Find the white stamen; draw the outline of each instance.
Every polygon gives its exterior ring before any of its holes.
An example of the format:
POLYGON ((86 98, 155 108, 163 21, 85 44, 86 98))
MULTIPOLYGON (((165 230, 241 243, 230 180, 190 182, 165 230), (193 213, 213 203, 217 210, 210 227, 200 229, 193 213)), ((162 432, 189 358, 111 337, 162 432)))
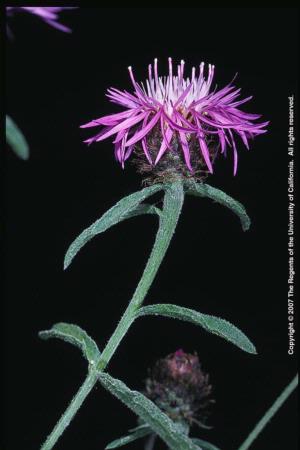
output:
MULTIPOLYGON (((199 76, 196 78, 196 68, 192 66, 191 77, 184 78, 185 61, 181 60, 179 65, 177 65, 177 75, 173 76, 173 62, 171 56, 168 59, 168 75, 159 77, 158 72, 158 59, 154 58, 154 64, 148 64, 148 78, 145 83, 137 83, 134 76, 131 65, 128 68, 131 80, 138 96, 144 94, 148 95, 149 101, 152 98, 163 106, 168 114, 172 115, 174 107, 178 99, 189 85, 192 84, 191 88, 180 105, 176 106, 184 109, 189 107, 192 103, 206 96, 210 90, 210 86, 212 82, 214 73, 214 65, 208 64, 208 74, 206 78, 204 74, 205 68, 205 64, 203 61, 199 66, 199 76)), ((198 107, 203 108, 202 105, 198 107)))
POLYGON ((152 77, 152 65, 150 64, 149 63, 148 70, 149 81, 151 81, 152 77))
POLYGON ((128 69, 130 76, 132 82, 134 86, 134 88, 136 83, 133 75, 132 67, 130 66, 129 65, 128 69))
POLYGON ((181 78, 183 78, 184 72, 184 67, 185 63, 184 60, 181 60, 181 78))
POLYGON ((172 81, 172 58, 170 57, 168 58, 169 66, 169 76, 172 81))
POLYGON ((196 70, 194 66, 192 69, 192 72, 191 83, 193 83, 195 78, 195 70, 196 70))
POLYGON ((158 61, 156 57, 154 60, 154 73, 156 85, 157 88, 159 84, 158 78, 157 63, 158 61))

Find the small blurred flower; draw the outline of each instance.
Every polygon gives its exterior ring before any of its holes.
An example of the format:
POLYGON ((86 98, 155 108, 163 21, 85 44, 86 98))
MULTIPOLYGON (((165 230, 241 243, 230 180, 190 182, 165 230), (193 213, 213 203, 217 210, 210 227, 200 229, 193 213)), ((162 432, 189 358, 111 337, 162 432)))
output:
POLYGON ((188 428, 195 423, 201 426, 205 426, 208 406, 214 401, 210 399, 212 388, 209 382, 209 376, 202 371, 198 356, 186 353, 181 350, 179 350, 158 361, 150 372, 150 376, 146 380, 146 390, 145 395, 149 398, 175 422, 184 428, 188 428))
POLYGON ((253 97, 237 100, 240 90, 231 83, 219 90, 211 90, 214 73, 214 66, 209 64, 207 78, 204 74, 204 63, 200 63, 198 76, 193 66, 190 78, 184 78, 184 60, 177 67, 177 74, 173 74, 173 63, 169 57, 169 75, 158 77, 157 59, 154 60, 154 66, 149 65, 148 78, 145 83, 137 83, 130 66, 129 73, 134 90, 132 93, 109 87, 107 96, 111 101, 124 107, 124 111, 94 120, 81 127, 105 126, 102 131, 84 142, 90 143, 100 141, 114 135, 115 153, 116 158, 124 168, 124 163, 134 151, 138 156, 143 155, 145 163, 141 167, 141 172, 157 172, 158 176, 172 166, 183 176, 195 176, 199 170, 213 172, 213 162, 218 150, 226 156, 227 145, 233 150, 234 175, 237 171, 238 159, 234 133, 241 138, 245 146, 249 148, 248 139, 266 132, 265 128, 268 122, 254 123, 261 115, 243 112, 238 107, 253 97))
POLYGON ((76 7, 6 7, 6 10, 8 17, 16 12, 27 12, 36 15, 47 23, 47 24, 64 32, 71 32, 72 30, 68 27, 58 22, 59 17, 59 13, 64 10, 73 9, 76 7))

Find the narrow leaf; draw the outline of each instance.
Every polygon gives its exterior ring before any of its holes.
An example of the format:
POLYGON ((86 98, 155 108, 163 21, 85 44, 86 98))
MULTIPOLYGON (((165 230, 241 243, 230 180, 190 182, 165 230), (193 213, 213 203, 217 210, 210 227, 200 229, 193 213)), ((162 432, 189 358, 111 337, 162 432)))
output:
POLYGON ((146 425, 141 426, 143 427, 138 427, 138 429, 137 429, 130 434, 122 437, 113 441, 105 447, 105 450, 117 448, 124 446, 136 440, 144 437, 152 433, 152 430, 146 425))
POLYGON ((19 128, 12 119, 8 116, 6 116, 6 140, 9 145, 18 157, 26 161, 29 157, 29 147, 27 142, 24 136, 19 128))
POLYGON ((136 216, 147 214, 151 214, 160 216, 161 212, 160 208, 158 208, 153 205, 145 203, 142 203, 137 206, 131 211, 127 213, 125 219, 127 219, 136 216))
POLYGON ((191 438, 193 442, 200 446, 204 450, 220 450, 219 448, 212 444, 208 442, 198 438, 191 438))
MULTIPOLYGON (((148 428, 149 430, 149 426, 147 424, 143 423, 142 424, 130 429, 129 430, 130 433, 132 433, 141 429, 143 429, 148 428)), ((138 422, 142 422, 142 421, 138 419, 138 422)))
POLYGON ((164 442, 168 445, 171 450, 199 450, 199 447, 186 436, 179 431, 175 423, 165 414, 151 401, 139 392, 129 389, 122 381, 115 379, 106 373, 99 373, 99 381, 110 393, 116 397, 148 424, 155 433, 159 435, 164 442))
POLYGON ((52 329, 39 332, 39 336, 43 339, 55 338, 59 338, 80 348, 83 354, 90 364, 94 364, 100 357, 100 352, 94 340, 82 329, 78 326, 73 324, 63 323, 58 323, 53 326, 52 329))
POLYGON ((194 310, 171 304, 159 304, 155 305, 151 305, 143 307, 137 312, 137 316, 152 315, 158 315, 186 321, 201 326, 206 330, 223 338, 249 353, 256 354, 256 350, 254 346, 244 333, 231 323, 223 319, 213 316, 200 313, 194 310))
POLYGON ((67 268, 81 248, 95 236, 105 231, 114 225, 128 218, 143 214, 152 214, 159 213, 159 209, 151 205, 143 205, 139 204, 146 198, 161 190, 162 186, 158 184, 153 186, 148 187, 126 197, 121 200, 111 208, 99 219, 81 233, 73 242, 66 253, 64 261, 64 268, 67 268))
POLYGON ((251 225, 251 221, 243 205, 239 202, 235 200, 224 192, 205 183, 197 183, 193 181, 189 181, 186 185, 187 189, 187 193, 194 196, 206 197, 211 199, 232 210, 240 219, 243 231, 247 231, 251 225))

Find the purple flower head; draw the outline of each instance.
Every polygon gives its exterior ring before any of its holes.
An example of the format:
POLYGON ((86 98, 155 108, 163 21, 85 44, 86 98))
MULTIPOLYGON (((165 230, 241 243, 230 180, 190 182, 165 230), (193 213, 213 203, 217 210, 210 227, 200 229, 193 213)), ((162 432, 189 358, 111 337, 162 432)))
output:
POLYGON ((188 427, 197 424, 201 427, 205 421, 210 411, 210 405, 215 401, 211 399, 212 387, 209 381, 209 376, 203 371, 197 354, 190 354, 180 350, 157 361, 153 368, 149 372, 149 376, 146 380, 146 384, 145 395, 149 398, 173 420, 178 424, 179 423, 188 427))
POLYGON ((48 24, 53 27, 58 29, 61 31, 70 33, 72 30, 68 27, 58 22, 59 18, 59 13, 64 10, 70 9, 74 9, 74 7, 6 7, 6 11, 9 16, 16 12, 27 12, 36 15, 43 20, 48 24))
POLYGON ((121 112, 103 117, 85 124, 81 128, 100 126, 104 127, 99 133, 84 142, 90 143, 100 141, 114 135, 115 153, 116 158, 124 168, 124 162, 134 153, 142 154, 145 162, 141 172, 152 170, 166 170, 166 165, 174 164, 178 173, 179 161, 181 161, 180 171, 183 176, 193 176, 201 169, 212 173, 214 159, 218 151, 226 156, 228 146, 233 153, 234 176, 237 172, 238 158, 235 136, 240 137, 245 146, 249 148, 248 140, 260 134, 265 133, 268 122, 255 122, 261 115, 246 113, 238 108, 253 97, 238 100, 241 91, 231 83, 221 89, 211 89, 215 67, 209 63, 208 73, 205 77, 205 64, 201 62, 198 72, 193 66, 190 78, 184 76, 184 60, 179 64, 176 71, 173 70, 172 58, 169 58, 169 75, 158 77, 157 58, 148 69, 148 78, 145 83, 136 81, 131 67, 128 68, 134 92, 121 91, 115 88, 109 88, 107 95, 111 102, 119 104, 125 109, 121 112))

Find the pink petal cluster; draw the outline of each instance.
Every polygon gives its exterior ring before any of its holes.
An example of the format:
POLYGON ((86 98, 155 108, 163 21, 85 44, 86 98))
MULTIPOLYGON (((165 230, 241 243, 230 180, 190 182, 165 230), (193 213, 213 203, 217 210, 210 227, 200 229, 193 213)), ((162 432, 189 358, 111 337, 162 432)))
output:
POLYGON ((116 159, 124 166, 124 162, 129 158, 138 143, 142 146, 144 153, 150 164, 156 165, 166 152, 174 151, 172 144, 175 138, 181 149, 185 163, 189 171, 193 172, 189 143, 191 136, 195 136, 199 144, 199 148, 209 172, 213 173, 213 166, 207 142, 209 137, 215 139, 220 147, 221 153, 226 154, 227 147, 232 148, 234 165, 234 175, 237 171, 238 159, 235 137, 239 136, 247 148, 249 148, 248 140, 260 134, 265 133, 268 122, 255 122, 262 116, 241 111, 239 106, 249 101, 252 96, 239 100, 240 90, 231 83, 219 90, 211 88, 215 69, 213 65, 208 64, 208 76, 204 74, 205 64, 201 63, 197 72, 193 66, 190 78, 184 78, 184 60, 179 64, 174 74, 172 61, 169 57, 169 76, 158 77, 157 59, 148 68, 148 78, 145 83, 136 81, 131 67, 128 68, 134 92, 121 91, 115 88, 109 88, 107 95, 110 101, 123 107, 124 111, 94 120, 82 126, 82 128, 100 126, 104 127, 99 133, 85 141, 90 144, 95 141, 101 141, 114 135, 115 153, 116 159), (154 161, 149 152, 147 139, 154 128, 160 127, 161 141, 154 161))
POLYGON ((64 32, 71 32, 72 30, 68 27, 58 22, 60 12, 67 9, 74 9, 74 7, 6 7, 6 11, 9 15, 15 12, 27 12, 36 15, 47 23, 51 26, 64 32))

